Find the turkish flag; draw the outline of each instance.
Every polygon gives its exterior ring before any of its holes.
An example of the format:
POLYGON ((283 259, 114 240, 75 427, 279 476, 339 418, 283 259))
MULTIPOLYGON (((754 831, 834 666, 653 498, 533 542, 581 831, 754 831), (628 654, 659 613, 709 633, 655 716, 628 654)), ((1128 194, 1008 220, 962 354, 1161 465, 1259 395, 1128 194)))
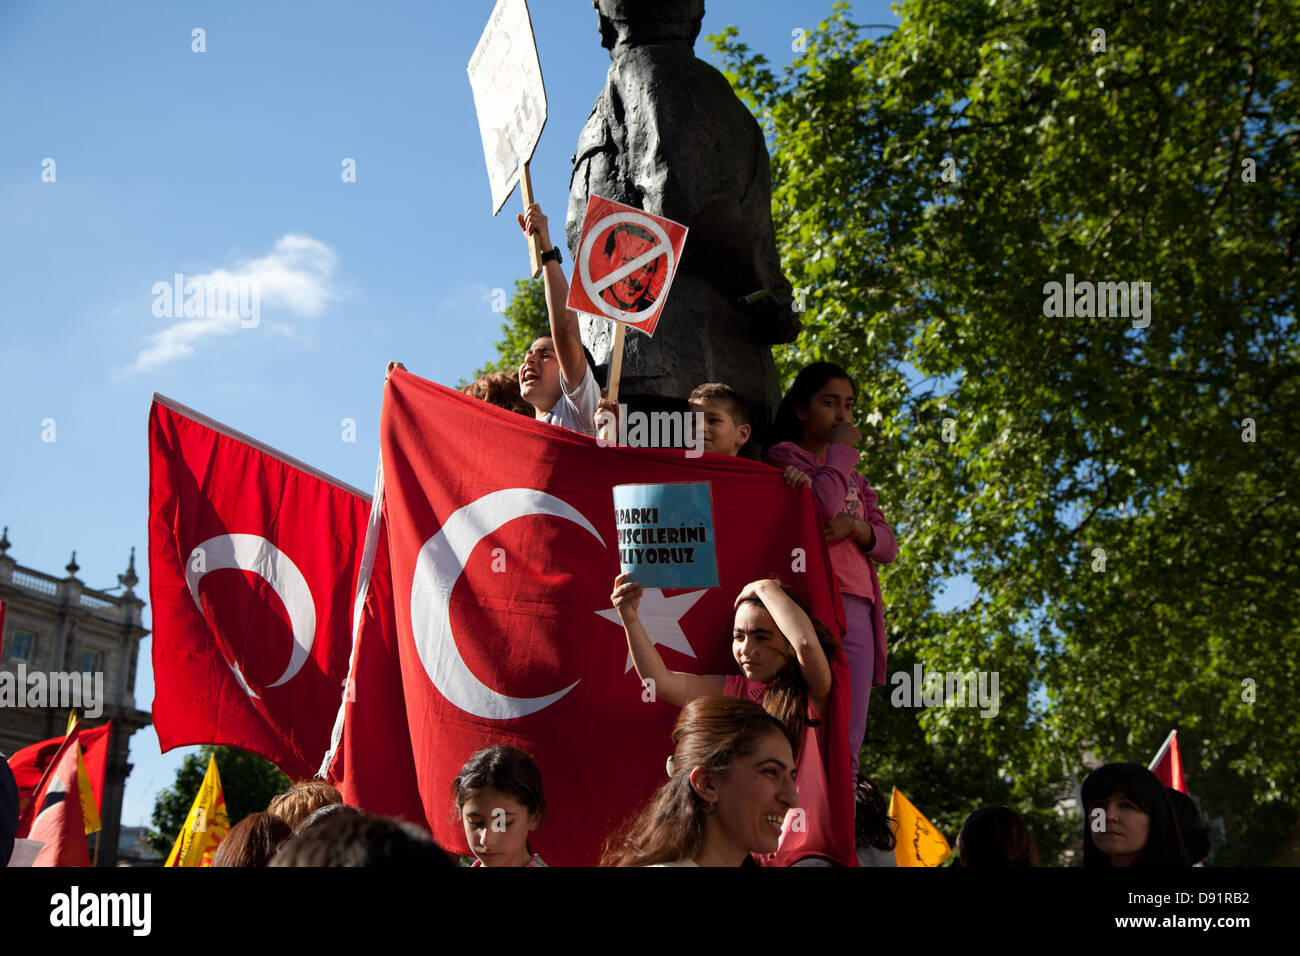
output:
MULTIPOLYGON (((379 506, 372 507, 357 585, 362 607, 354 623, 353 657, 345 693, 331 747, 319 775, 338 788, 346 804, 425 826, 425 820, 406 717, 398 650, 387 532, 379 506)), ((377 474, 374 501, 383 502, 382 467, 377 474)))
MULTIPOLYGON (((61 736, 33 744, 14 753, 8 760, 18 786, 20 818, 24 816, 41 781, 65 742, 65 737, 61 736)), ((112 725, 110 721, 103 725, 89 729, 79 726, 78 731, 80 745, 98 810, 102 815, 107 757, 112 725)))
POLYGON ((19 827, 18 836, 45 844, 31 865, 41 867, 87 867, 91 864, 79 796, 77 766, 78 731, 75 727, 67 736, 56 753, 44 777, 36 789, 29 814, 30 822, 19 827))
MULTIPOLYGON (((720 587, 647 591, 640 612, 670 668, 704 674, 737 673, 730 646, 734 600, 746 582, 777 576, 809 603, 813 614, 842 635, 843 615, 811 495, 788 489, 777 469, 751 461, 711 454, 689 460, 681 450, 600 448, 592 438, 510 413, 398 370, 387 379, 381 421, 383 491, 406 718, 426 818, 441 844, 467 854, 463 830, 454 820, 449 786, 465 760, 480 748, 507 743, 533 754, 542 772, 547 800, 546 822, 530 839, 548 864, 593 865, 607 834, 648 800, 664 777, 676 707, 652 699, 630 666, 626 639, 608 598, 620 564, 611 487, 621 484, 710 482, 720 587)), ((828 738, 832 818, 844 863, 854 860, 852 798, 847 743, 847 672, 842 653, 834 654, 828 738)), ((358 681, 357 706, 372 698, 358 681)))
POLYGON ((324 758, 343 695, 350 655, 353 590, 371 502, 364 493, 156 394, 150 416, 150 590, 153 606, 154 722, 162 750, 198 743, 230 745, 263 755, 294 779, 311 778, 324 758))

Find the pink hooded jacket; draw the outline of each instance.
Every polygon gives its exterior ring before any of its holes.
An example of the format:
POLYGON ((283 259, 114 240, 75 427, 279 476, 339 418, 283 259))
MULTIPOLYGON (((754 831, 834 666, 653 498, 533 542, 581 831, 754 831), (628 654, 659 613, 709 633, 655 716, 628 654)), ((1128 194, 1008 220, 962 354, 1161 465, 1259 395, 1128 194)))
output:
POLYGON ((850 537, 828 545, 828 550, 841 591, 870 599, 873 605, 872 615, 875 644, 874 686, 885 685, 887 648, 881 592, 875 563, 891 563, 897 556, 898 546, 896 537, 877 503, 877 495, 864 477, 855 470, 861 454, 847 445, 831 444, 824 460, 791 442, 784 442, 770 448, 766 462, 782 469, 792 465, 812 478, 812 489, 824 521, 846 512, 866 520, 872 527, 875 539, 871 551, 865 551, 850 537))

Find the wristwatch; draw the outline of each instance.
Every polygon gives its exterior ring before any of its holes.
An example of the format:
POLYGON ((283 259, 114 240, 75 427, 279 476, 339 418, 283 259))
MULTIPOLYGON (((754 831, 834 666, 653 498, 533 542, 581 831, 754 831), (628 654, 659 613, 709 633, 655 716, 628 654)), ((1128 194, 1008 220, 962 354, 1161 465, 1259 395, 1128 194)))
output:
POLYGON ((543 265, 549 261, 553 260, 558 264, 562 264, 562 258, 561 253, 558 247, 553 248, 541 254, 540 261, 543 265))

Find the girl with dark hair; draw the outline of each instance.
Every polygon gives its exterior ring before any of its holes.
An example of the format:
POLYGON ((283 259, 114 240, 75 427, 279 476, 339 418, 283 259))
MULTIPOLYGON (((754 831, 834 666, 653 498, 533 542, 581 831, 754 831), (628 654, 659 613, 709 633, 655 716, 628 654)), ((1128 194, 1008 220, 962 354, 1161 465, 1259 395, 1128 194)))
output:
POLYGON ((617 576, 611 600, 622 621, 635 667, 642 680, 652 681, 657 699, 680 707, 699 697, 722 695, 743 698, 758 703, 787 729, 799 767, 800 793, 799 809, 785 820, 779 851, 767 862, 772 865, 820 865, 826 860, 844 861, 852 846, 837 847, 832 822, 828 767, 831 743, 824 717, 828 716, 832 685, 830 658, 838 644, 828 627, 811 619, 806 610, 774 579, 752 582, 742 590, 735 603, 732 648, 741 675, 698 675, 669 670, 648 636, 637 612, 643 589, 627 572, 617 576))
POLYGON ((473 867, 538 867, 546 865, 528 842, 528 834, 538 828, 544 820, 546 807, 540 770, 529 755, 514 747, 496 746, 476 753, 466 762, 452 783, 456 814, 463 824, 468 845, 475 858, 473 867))
POLYGON ((894 820, 888 814, 887 804, 877 785, 864 775, 857 774, 855 789, 855 842, 859 865, 863 867, 897 867, 895 854, 896 840, 893 830, 894 820))
POLYGON ((851 680, 851 710, 848 730, 852 771, 856 774, 872 687, 886 684, 886 645, 881 592, 875 564, 892 562, 897 554, 897 540, 868 481, 856 471, 862 437, 852 423, 856 386, 844 370, 831 362, 811 363, 800 372, 779 406, 765 461, 784 470, 788 482, 792 473, 807 476, 824 521, 829 554, 842 598, 847 624, 843 645, 851 680))
POLYGON ((695 698, 684 705, 671 733, 675 751, 667 763, 669 780, 659 788, 647 806, 607 839, 601 866, 741 866, 748 862, 751 854, 767 854, 776 850, 781 837, 781 822, 798 800, 791 738, 783 724, 752 701, 712 696, 695 698))
POLYGON ((982 868, 986 869, 1030 867, 1038 865, 1038 855, 1031 835, 1023 819, 1011 808, 1000 805, 980 807, 969 816, 958 834, 957 842, 958 858, 957 865, 964 868, 982 868))
POLYGON ((1150 770, 1134 762, 1103 765, 1089 774, 1082 786, 1082 804, 1084 811, 1084 843, 1083 866, 1088 867, 1184 867, 1190 865, 1171 803, 1165 787, 1150 770))

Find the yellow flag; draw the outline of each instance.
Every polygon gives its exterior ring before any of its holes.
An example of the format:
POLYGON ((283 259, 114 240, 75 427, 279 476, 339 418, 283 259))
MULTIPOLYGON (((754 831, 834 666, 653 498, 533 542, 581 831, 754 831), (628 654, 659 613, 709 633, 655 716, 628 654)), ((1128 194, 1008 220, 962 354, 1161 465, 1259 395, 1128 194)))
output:
POLYGON ((227 812, 214 754, 210 760, 201 786, 181 831, 165 863, 166 867, 195 866, 210 866, 217 847, 229 830, 227 812))
MULTIPOLYGON (((84 751, 79 743, 78 747, 77 764, 78 785, 80 801, 84 823, 84 832, 88 834, 102 830, 102 825, 84 758, 84 751)), ((70 714, 65 736, 71 733, 78 723, 78 718, 74 709, 70 714)))
POLYGON ((915 807, 896 786, 891 797, 889 814, 894 820, 893 829, 896 839, 895 854, 897 867, 933 867, 941 865, 950 855, 951 849, 947 840, 915 807))

